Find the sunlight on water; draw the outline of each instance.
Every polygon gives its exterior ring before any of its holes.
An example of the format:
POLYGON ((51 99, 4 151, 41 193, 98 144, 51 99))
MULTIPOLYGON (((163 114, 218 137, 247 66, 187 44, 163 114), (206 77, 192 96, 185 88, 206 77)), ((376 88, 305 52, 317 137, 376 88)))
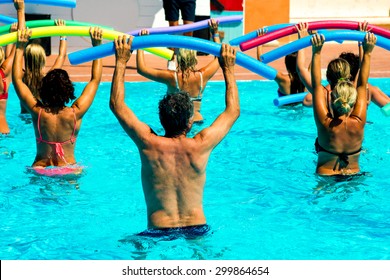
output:
MULTIPOLYGON (((390 259, 390 201, 388 176, 390 163, 389 121, 375 105, 370 104, 361 159, 361 166, 366 175, 347 180, 327 180, 315 175, 316 156, 314 152, 315 128, 311 109, 300 106, 277 109, 272 102, 276 95, 276 86, 272 81, 239 82, 240 99, 242 108, 241 116, 229 134, 213 152, 209 161, 204 200, 204 208, 208 223, 211 227, 209 234, 199 239, 189 240, 181 238, 169 241, 136 236, 146 228, 146 212, 140 179, 140 160, 136 147, 124 132, 108 108, 110 83, 103 83, 91 108, 84 118, 76 149, 76 159, 86 168, 79 177, 42 177, 27 171, 35 155, 35 140, 29 118, 19 116, 19 103, 12 88, 7 113, 11 130, 10 136, 0 136, 0 165, 2 169, 0 180, 0 259, 7 259, 253 259, 390 259)), ((158 83, 126 83, 127 100, 140 118, 161 134, 162 130, 157 116, 157 103, 166 89, 158 83)), ((209 82, 204 95, 202 109, 205 120, 203 127, 211 124, 224 105, 224 85, 220 82, 209 82)), ((390 88, 390 79, 373 79, 372 83, 386 89, 390 88)), ((77 84, 75 92, 80 92, 84 84, 77 84)))

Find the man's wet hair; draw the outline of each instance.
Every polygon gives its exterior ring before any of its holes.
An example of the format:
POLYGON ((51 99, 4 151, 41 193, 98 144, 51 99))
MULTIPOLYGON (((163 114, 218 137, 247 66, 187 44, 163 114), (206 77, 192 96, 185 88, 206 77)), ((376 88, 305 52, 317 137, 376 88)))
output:
POLYGON ((189 122, 194 113, 194 109, 192 100, 187 92, 182 91, 172 94, 166 94, 163 98, 159 103, 159 113, 160 121, 164 129, 167 136, 172 137, 177 136, 189 129, 189 122))

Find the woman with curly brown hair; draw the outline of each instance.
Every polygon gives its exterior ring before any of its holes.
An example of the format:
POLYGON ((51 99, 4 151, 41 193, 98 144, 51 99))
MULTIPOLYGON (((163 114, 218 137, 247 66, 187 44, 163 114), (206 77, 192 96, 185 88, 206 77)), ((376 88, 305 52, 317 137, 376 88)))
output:
MULTIPOLYGON (((59 69, 55 69, 48 72, 43 78, 37 96, 33 93, 24 81, 23 76, 23 56, 26 46, 31 35, 31 30, 18 30, 18 38, 13 68, 13 81, 16 92, 22 104, 28 111, 31 115, 35 133, 37 152, 33 165, 34 169, 38 170, 50 166, 59 166, 66 167, 73 166, 77 163, 74 154, 76 139, 78 135, 83 117, 91 105, 98 89, 102 74, 102 64, 101 59, 93 61, 92 68, 91 79, 84 89, 81 95, 76 99, 73 85, 66 71, 59 69), (67 103, 75 100, 70 107, 66 106, 67 103)), ((93 46, 100 45, 102 40, 102 30, 96 27, 90 28, 90 34, 93 46)))

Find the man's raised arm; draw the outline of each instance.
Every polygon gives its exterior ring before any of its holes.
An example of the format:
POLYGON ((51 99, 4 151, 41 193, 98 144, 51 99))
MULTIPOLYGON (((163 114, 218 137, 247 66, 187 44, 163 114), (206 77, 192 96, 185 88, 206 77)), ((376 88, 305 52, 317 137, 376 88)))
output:
POLYGON ((214 148, 227 134, 240 115, 240 108, 238 90, 234 74, 234 69, 236 57, 236 50, 231 46, 226 44, 222 44, 221 49, 221 54, 219 58, 219 62, 224 76, 226 88, 225 101, 225 109, 216 119, 210 127, 203 130, 197 135, 194 137, 196 138, 200 137, 202 141, 206 144, 206 148, 214 148))
POLYGON ((132 110, 125 104, 125 88, 124 84, 125 78, 126 65, 131 56, 131 46, 133 38, 132 36, 120 36, 115 40, 116 56, 116 60, 111 89, 110 100, 110 108, 127 134, 130 136, 137 146, 141 144, 146 135, 150 133, 150 127, 139 120, 132 110))

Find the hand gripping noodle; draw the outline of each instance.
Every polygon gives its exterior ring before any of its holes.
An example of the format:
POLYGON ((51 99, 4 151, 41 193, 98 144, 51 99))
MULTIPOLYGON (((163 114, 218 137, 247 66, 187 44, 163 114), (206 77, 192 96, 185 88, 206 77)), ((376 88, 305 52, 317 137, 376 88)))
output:
MULTIPOLYGON (((55 36, 89 36, 89 27, 83 26, 52 26, 50 27, 41 27, 32 29, 32 39, 37 38, 55 36)), ((173 51, 165 48, 149 48, 144 50, 149 52, 162 57, 169 60, 173 57, 173 51)), ((17 32, 10 33, 0 36, 0 46, 2 46, 14 43, 17 41, 17 32)), ((117 31, 104 29, 103 32, 103 39, 113 40, 119 36, 128 35, 117 31)))
MULTIPOLYGON (((272 61, 276 60, 286 55, 307 47, 311 46, 310 38, 312 37, 308 36, 297 40, 266 53, 261 56, 261 61, 264 63, 268 63, 272 61)), ((343 40, 358 41, 363 41, 366 33, 364 32, 349 30, 338 30, 334 31, 329 31, 320 33, 324 35, 326 41, 339 41, 343 40)), ((390 51, 390 40, 381 36, 377 35, 377 40, 376 45, 390 51)))
MULTIPOLYGON (((134 37, 132 45, 132 50, 148 47, 159 47, 163 46, 168 47, 193 49, 199 51, 212 54, 216 56, 220 55, 221 44, 219 44, 206 40, 186 36, 166 35, 152 35, 150 36, 146 36, 134 37)), ((86 49, 69 54, 68 57, 71 64, 75 65, 103 57, 115 54, 115 47, 114 43, 108 43, 95 47, 86 49)), ((246 68, 268 79, 273 79, 276 77, 277 71, 273 68, 241 52, 237 52, 236 61, 237 64, 246 68)))
MULTIPOLYGON (((241 44, 242 43, 258 37, 258 30, 256 30, 241 36, 230 40, 230 45, 236 46, 241 44)), ((280 29, 290 26, 295 25, 292 23, 288 23, 284 24, 278 24, 270 26, 264 27, 267 31, 267 33, 269 32, 273 32, 280 29)))
MULTIPOLYGON (((29 28, 33 28, 51 26, 56 26, 54 20, 35 20, 31 21, 27 21, 25 25, 29 28)), ((98 26, 102 28, 102 29, 113 30, 113 28, 112 27, 104 26, 96 24, 76 21, 66 20, 65 22, 67 27, 68 26, 85 26, 89 27, 94 26, 98 26)), ((15 22, 17 22, 17 19, 14 19, 14 21, 10 22, 11 24, 6 25, 0 27, 0 35, 8 33, 12 23, 15 22)), ((0 22, 1 20, 1 15, 0 17, 0 22)))
MULTIPOLYGON (((241 50, 245 51, 255 47, 266 43, 286 36, 291 35, 297 32, 296 26, 289 26, 275 31, 242 43, 240 45, 241 50)), ((329 29, 343 29, 358 30, 359 22, 354 21, 334 20, 329 20, 325 21, 316 21, 308 23, 308 30, 329 29)), ((369 24, 367 27, 370 32, 383 37, 390 39, 390 30, 373 25, 369 24)))

